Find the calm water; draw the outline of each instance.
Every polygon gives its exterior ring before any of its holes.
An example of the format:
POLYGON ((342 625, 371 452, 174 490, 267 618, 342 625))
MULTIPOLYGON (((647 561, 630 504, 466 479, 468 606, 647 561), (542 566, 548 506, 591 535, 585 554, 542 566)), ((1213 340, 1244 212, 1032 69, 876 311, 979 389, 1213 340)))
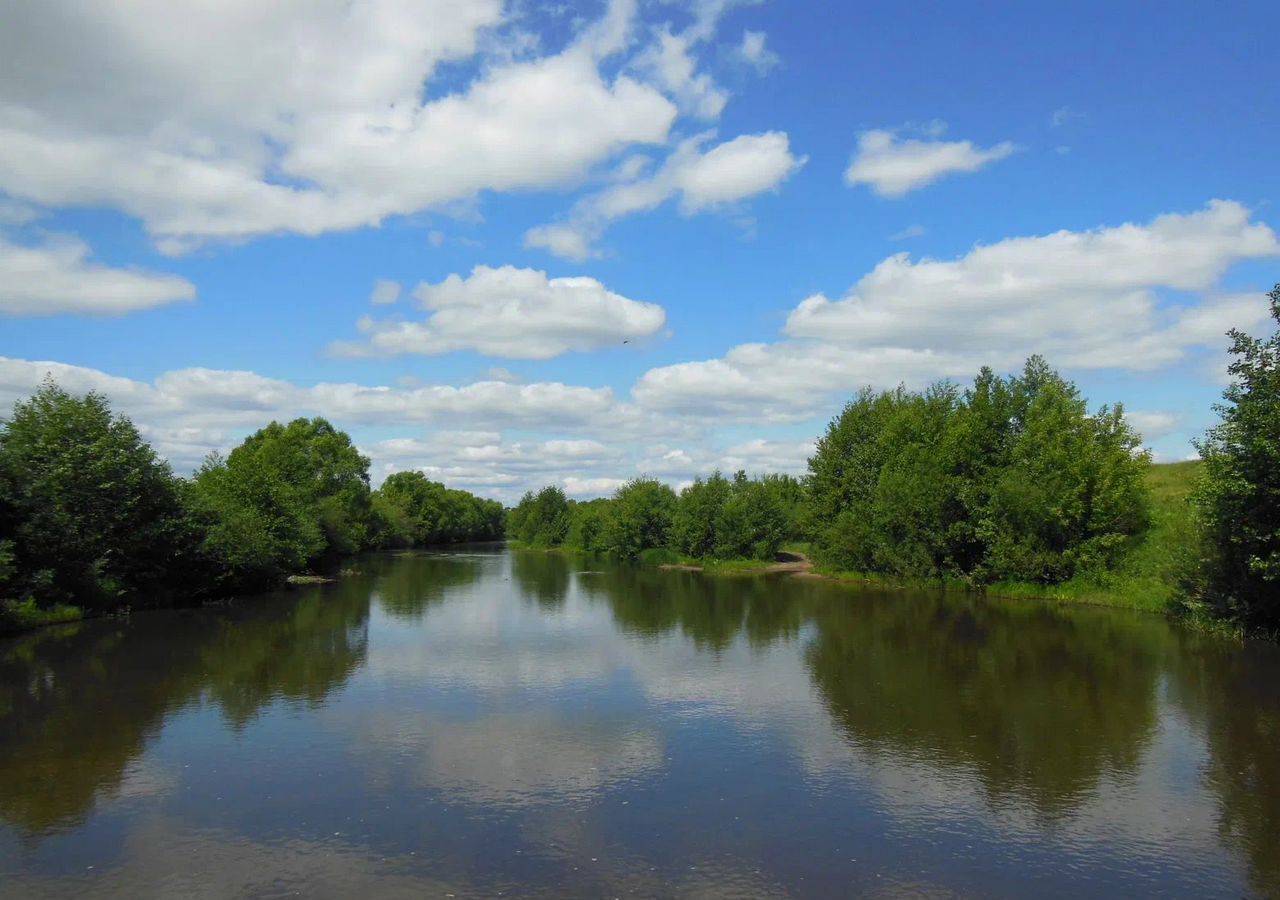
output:
POLYGON ((1238 645, 1184 632, 1156 618, 1106 611, 863 590, 786 578, 725 579, 587 565, 557 556, 482 552, 381 557, 363 562, 361 576, 227 609, 148 614, 51 630, 0 644, 0 896, 131 897, 697 896, 702 897, 1280 896, 1280 652, 1272 645, 1238 645))

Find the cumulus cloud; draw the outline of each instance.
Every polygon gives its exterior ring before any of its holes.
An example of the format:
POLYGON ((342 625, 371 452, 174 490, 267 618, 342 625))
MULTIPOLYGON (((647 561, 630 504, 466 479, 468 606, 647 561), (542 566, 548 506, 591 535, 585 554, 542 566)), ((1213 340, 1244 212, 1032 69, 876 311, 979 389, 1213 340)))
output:
POLYGON ((178 276, 104 266, 90 261, 90 248, 82 241, 70 235, 55 235, 35 246, 13 243, 0 235, 0 313, 15 316, 38 316, 71 313, 118 315, 196 298, 196 289, 192 283, 178 276))
POLYGON ((1034 352, 1065 368, 1152 370, 1176 364, 1196 347, 1222 347, 1224 332, 1232 327, 1252 328, 1268 316, 1265 296, 1258 294, 1221 294, 1216 288, 1225 271, 1239 261, 1280 255, 1280 243, 1269 226, 1251 221, 1248 209, 1230 201, 1214 201, 1195 213, 1160 215, 1148 223, 1012 239, 976 248, 956 261, 913 260, 905 253, 885 259, 838 301, 817 294, 797 305, 784 328, 789 341, 739 345, 720 358, 650 369, 638 382, 632 393, 645 408, 756 420, 795 421, 829 408, 833 394, 849 392, 865 384, 887 387, 901 382, 917 387, 939 377, 967 378, 983 364, 1007 370, 1034 352), (1161 290, 1195 294, 1194 300, 1166 298, 1161 290))
POLYGON ((467 278, 454 274, 437 284, 421 283, 413 294, 430 316, 423 322, 361 320, 359 327, 366 336, 365 342, 334 345, 335 353, 350 355, 438 354, 470 349, 491 356, 528 359, 547 359, 572 351, 591 351, 654 335, 665 323, 665 311, 655 304, 632 300, 606 289, 599 281, 588 277, 549 278, 545 272, 508 266, 496 268, 477 266, 467 278))
POLYGON ((567 222, 536 227, 525 234, 525 246, 543 248, 562 257, 581 262, 596 253, 592 248, 611 222, 626 216, 653 209, 678 196, 680 213, 688 216, 725 207, 774 190, 805 164, 806 158, 792 154, 788 136, 783 132, 743 135, 703 150, 714 134, 706 132, 681 142, 655 174, 628 178, 580 200, 570 213, 567 222))
POLYGON ((913 260, 905 253, 883 260, 839 301, 819 295, 806 299, 790 314, 785 331, 792 337, 819 338, 848 346, 981 351, 1010 343, 1023 347, 1032 344, 1066 366, 1152 369, 1177 361, 1189 345, 1222 335, 1225 322, 1246 311, 1250 301, 1230 298, 1213 299, 1190 307, 1160 302, 1156 289, 1203 293, 1215 286, 1229 267, 1242 260, 1280 255, 1280 243, 1267 225, 1251 222, 1249 210, 1235 202, 1213 201, 1197 213, 1160 215, 1145 225, 1129 224, 1083 232, 1060 231, 1050 235, 1011 239, 976 248, 957 261, 913 260))
POLYGON ((975 172, 989 164, 1006 158, 1016 151, 1016 145, 1006 141, 985 149, 966 141, 902 139, 896 130, 876 129, 860 133, 858 140, 858 149, 845 173, 845 182, 851 186, 865 184, 882 197, 896 198, 932 183, 949 174, 975 172))
POLYGON ((616 401, 612 390, 546 382, 521 385, 490 381, 457 386, 435 384, 410 389, 334 382, 303 386, 253 373, 195 368, 166 372, 151 382, 116 377, 95 369, 54 362, 32 361, 0 357, 0 409, 30 395, 49 373, 66 389, 78 393, 94 390, 107 394, 117 409, 158 433, 180 436, 199 451, 174 461, 181 469, 210 451, 274 418, 287 419, 302 415, 325 415, 341 427, 464 424, 471 428, 523 428, 581 430, 615 418, 622 434, 639 415, 616 401), (223 439, 209 444, 200 439, 215 435, 223 439))
POLYGON ((629 46, 636 4, 613 0, 603 17, 554 55, 533 56, 507 31, 502 0, 389 0, 264 3, 244 0, 201 6, 92 0, 72 8, 56 3, 29 4, 9 18, 0 36, 0 192, 41 206, 111 206, 141 219, 163 249, 178 252, 209 238, 240 238, 285 231, 307 234, 358 227, 472 196, 481 191, 555 187, 573 181, 627 145, 663 144, 679 112, 660 87, 628 74, 605 76, 601 62, 629 46), (438 78, 441 63, 474 61, 475 79, 461 85, 438 78), (480 53, 494 33, 494 43, 510 53, 480 53))

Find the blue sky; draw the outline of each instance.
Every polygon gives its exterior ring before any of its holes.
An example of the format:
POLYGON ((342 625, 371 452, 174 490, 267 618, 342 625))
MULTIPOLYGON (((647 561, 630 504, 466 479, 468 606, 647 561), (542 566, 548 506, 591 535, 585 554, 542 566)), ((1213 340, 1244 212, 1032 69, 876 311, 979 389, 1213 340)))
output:
POLYGON ((859 386, 968 379, 984 363, 1006 371, 1042 351, 1097 403, 1123 401, 1159 459, 1186 458, 1222 388, 1226 328, 1268 329, 1265 293, 1280 277, 1277 147, 1280 90, 1268 44, 1280 21, 1275 3, 793 3, 716 0, 542 4, 488 0, 396 0, 122 4, 18 3, 0 29, 0 403, 27 395, 48 371, 74 390, 103 389, 183 472, 272 418, 322 414, 351 431, 381 477, 407 467, 505 501, 546 482, 588 497, 644 472, 678 484, 716 467, 801 471, 812 440, 859 386))

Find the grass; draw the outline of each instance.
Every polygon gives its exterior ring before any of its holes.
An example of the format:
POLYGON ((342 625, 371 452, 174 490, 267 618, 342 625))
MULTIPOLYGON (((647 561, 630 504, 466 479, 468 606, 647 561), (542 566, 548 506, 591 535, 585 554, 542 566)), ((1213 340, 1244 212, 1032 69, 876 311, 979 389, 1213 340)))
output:
POLYGON ((0 633, 19 632, 44 626, 77 621, 84 617, 84 612, 78 607, 59 604, 47 609, 39 608, 31 597, 24 601, 8 600, 0 601, 0 633))
POLYGON ((987 588, 990 593, 1037 597, 1122 607, 1163 613, 1172 609, 1177 598, 1179 577, 1188 560, 1195 555, 1196 532, 1188 499, 1195 487, 1202 465, 1199 461, 1150 466, 1148 477, 1152 505, 1150 529, 1136 539, 1113 571, 1100 575, 1084 575, 1058 585, 1051 586, 1015 583, 998 583, 987 588))

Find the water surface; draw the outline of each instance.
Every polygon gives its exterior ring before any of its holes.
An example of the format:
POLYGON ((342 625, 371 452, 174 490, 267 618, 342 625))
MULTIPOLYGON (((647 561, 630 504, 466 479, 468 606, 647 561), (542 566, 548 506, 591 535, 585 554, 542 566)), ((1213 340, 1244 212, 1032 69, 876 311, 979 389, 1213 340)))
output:
POLYGON ((1280 653, 1274 645, 1232 643, 1187 632, 1155 617, 1104 610, 864 589, 782 577, 728 579, 580 562, 562 556, 491 551, 375 556, 344 581, 217 609, 156 613, 45 630, 0 644, 0 894, 6 897, 217 897, 630 896, 753 897, 1280 896, 1280 653))

